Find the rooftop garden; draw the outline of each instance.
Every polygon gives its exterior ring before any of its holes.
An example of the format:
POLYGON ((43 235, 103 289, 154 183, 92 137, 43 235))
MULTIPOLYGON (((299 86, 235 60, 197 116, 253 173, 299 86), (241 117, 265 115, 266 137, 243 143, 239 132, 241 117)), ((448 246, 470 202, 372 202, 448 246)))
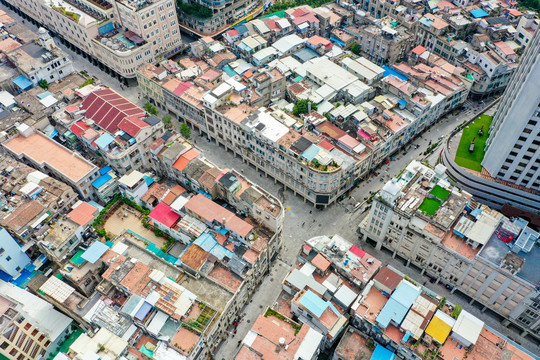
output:
POLYGON ((329 164, 325 165, 322 165, 317 159, 313 159, 312 161, 308 163, 309 167, 322 172, 331 172, 336 170, 340 167, 339 166, 336 162, 332 160, 329 164))
POLYGON ((455 159, 456 164, 465 168, 480 172, 482 171, 482 167, 481 163, 484 157, 485 151, 485 143, 488 137, 488 131, 494 117, 486 115, 482 115, 472 122, 466 127, 464 128, 456 154, 455 159), (472 152, 470 150, 473 139, 474 139, 474 148, 472 152), (483 136, 479 134, 483 132, 483 136))
POLYGON ((212 18, 213 14, 212 10, 199 4, 195 2, 187 3, 181 0, 177 0, 177 4, 180 10, 191 16, 198 18, 205 19, 212 18))
POLYGON ((434 196, 443 202, 447 199, 450 194, 450 191, 445 189, 438 185, 437 185, 431 190, 430 194, 434 196))
POLYGON ((78 22, 80 18, 80 15, 70 11, 66 10, 65 7, 61 6, 59 6, 51 5, 51 7, 63 15, 76 22, 78 22))
POLYGON ((435 198, 427 197, 426 197, 418 209, 423 213, 429 216, 433 216, 441 205, 441 201, 435 198))

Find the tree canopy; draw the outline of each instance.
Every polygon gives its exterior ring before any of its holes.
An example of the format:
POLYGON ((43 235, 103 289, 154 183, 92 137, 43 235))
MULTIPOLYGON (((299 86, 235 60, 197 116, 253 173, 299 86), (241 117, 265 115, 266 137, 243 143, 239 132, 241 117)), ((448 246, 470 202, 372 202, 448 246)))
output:
POLYGON ((293 110, 293 114, 296 116, 301 116, 299 115, 308 113, 308 104, 311 103, 311 109, 313 110, 317 110, 317 104, 310 100, 299 100, 294 106, 293 110))
POLYGON ((181 123, 179 128, 181 136, 188 140, 191 138, 191 130, 187 124, 185 123, 181 123))
POLYGON ((149 114, 158 116, 159 112, 156 107, 156 106, 151 104, 150 102, 146 102, 143 106, 143 109, 149 114))

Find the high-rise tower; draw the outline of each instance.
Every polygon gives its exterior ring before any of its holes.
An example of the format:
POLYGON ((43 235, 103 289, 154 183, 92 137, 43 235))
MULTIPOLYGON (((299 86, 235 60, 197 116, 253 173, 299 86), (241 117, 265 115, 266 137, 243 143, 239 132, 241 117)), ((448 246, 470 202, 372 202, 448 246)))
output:
POLYGON ((505 91, 494 117, 490 130, 490 134, 486 144, 486 151, 482 166, 494 177, 533 189, 540 190, 540 41, 540 32, 538 30, 527 47, 517 70, 505 91))

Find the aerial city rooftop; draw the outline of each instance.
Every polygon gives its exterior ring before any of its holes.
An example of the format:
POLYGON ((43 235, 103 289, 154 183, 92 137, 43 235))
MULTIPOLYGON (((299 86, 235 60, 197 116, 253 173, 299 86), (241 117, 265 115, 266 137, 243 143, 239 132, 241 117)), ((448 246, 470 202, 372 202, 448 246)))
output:
POLYGON ((0 6, 0 359, 74 360, 300 359, 443 360, 540 360, 540 77, 540 37, 538 13, 515 1, 503 0, 308 2, 128 0, 12 0, 0 6))

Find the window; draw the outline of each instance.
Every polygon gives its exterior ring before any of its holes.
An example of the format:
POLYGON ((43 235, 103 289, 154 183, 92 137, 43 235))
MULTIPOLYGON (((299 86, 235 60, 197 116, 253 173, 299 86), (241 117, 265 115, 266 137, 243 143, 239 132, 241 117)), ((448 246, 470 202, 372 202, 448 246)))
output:
POLYGON ((6 261, 10 261, 12 259, 11 256, 7 256, 6 259, 6 261))

